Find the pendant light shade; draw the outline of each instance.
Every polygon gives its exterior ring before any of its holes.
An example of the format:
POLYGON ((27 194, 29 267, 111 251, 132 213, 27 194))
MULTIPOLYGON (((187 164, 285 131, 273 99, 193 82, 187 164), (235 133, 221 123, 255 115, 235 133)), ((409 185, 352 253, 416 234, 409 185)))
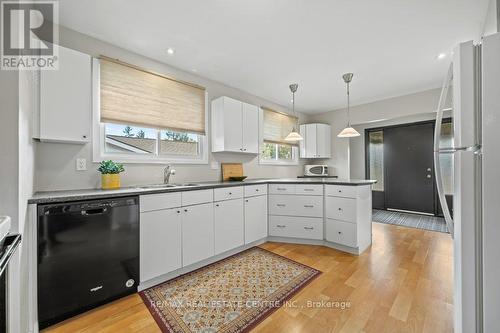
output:
MULTIPOLYGON (((294 142, 303 140, 303 138, 297 131, 295 126, 294 126, 289 134, 285 137, 284 141, 294 142)), ((295 92, 297 91, 298 85, 298 84, 294 83, 296 84, 290 84, 290 86, 289 87, 292 93, 292 102, 293 114, 295 117, 295 107, 294 109, 295 101, 295 92)))
POLYGON ((360 136, 360 133, 358 132, 353 128, 352 127, 350 123, 350 91, 349 87, 351 80, 352 82, 353 73, 347 73, 343 75, 343 79, 346 84, 347 88, 347 114, 348 120, 347 127, 342 130, 337 136, 337 137, 344 138, 356 137, 360 136))
POLYGON ((347 127, 343 129, 337 136, 341 138, 347 138, 360 136, 360 133, 355 130, 355 129, 351 127, 347 127))

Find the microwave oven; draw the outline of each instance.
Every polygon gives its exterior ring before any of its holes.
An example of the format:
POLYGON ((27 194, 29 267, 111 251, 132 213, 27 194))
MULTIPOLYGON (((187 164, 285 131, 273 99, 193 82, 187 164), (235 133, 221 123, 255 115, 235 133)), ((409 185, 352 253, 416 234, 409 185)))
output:
POLYGON ((328 176, 328 166, 326 165, 305 165, 304 168, 304 175, 307 176, 314 176, 323 177, 328 176))

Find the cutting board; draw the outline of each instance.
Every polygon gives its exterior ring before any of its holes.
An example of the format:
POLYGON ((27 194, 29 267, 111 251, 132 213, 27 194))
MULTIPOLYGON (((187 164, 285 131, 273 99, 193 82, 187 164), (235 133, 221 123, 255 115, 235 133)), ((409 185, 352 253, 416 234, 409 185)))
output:
POLYGON ((243 168, 242 163, 223 163, 221 164, 222 170, 222 175, 223 181, 228 181, 230 176, 231 177, 239 177, 243 176, 243 168))

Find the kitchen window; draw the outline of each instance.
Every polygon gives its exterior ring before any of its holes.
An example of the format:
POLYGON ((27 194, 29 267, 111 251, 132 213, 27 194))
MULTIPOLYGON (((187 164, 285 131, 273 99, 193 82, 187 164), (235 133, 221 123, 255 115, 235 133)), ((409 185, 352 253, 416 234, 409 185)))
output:
POLYGON ((291 143, 283 140, 297 123, 297 118, 280 112, 265 108, 261 108, 261 112, 260 116, 262 125, 261 138, 260 160, 260 164, 293 165, 298 165, 298 148, 297 143, 291 143))
POLYGON ((128 163, 169 163, 204 164, 208 163, 208 144, 204 126, 207 122, 206 101, 206 93, 204 88, 182 82, 126 64, 103 58, 94 60, 93 76, 94 84, 94 161, 98 162, 104 159, 112 159, 116 161, 128 163))

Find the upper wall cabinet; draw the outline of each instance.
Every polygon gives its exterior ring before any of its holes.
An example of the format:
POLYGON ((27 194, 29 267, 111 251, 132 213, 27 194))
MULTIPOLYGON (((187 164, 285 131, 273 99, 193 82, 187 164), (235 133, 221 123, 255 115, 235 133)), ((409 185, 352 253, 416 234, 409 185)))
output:
POLYGON ((212 101, 211 108, 212 130, 212 152, 232 152, 257 154, 259 145, 258 142, 258 121, 259 107, 224 96, 212 101))
POLYGON ((331 129, 330 125, 315 123, 311 124, 304 124, 300 125, 300 133, 305 140, 300 141, 300 158, 331 158, 331 129))
POLYGON ((59 68, 55 70, 41 70, 40 75, 40 108, 37 125, 35 129, 34 137, 43 141, 73 143, 90 143, 91 123, 91 105, 92 101, 91 92, 91 56, 65 47, 58 46, 59 54, 59 68))

